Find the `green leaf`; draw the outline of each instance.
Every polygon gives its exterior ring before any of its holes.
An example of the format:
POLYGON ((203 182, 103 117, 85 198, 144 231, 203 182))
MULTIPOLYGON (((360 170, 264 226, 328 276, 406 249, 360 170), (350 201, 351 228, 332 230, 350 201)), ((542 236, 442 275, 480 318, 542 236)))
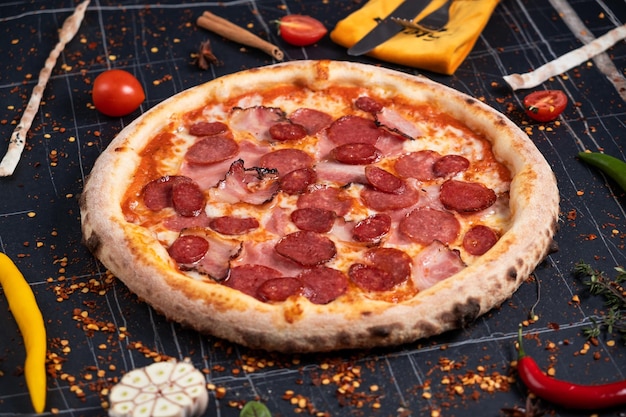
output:
POLYGON ((263 403, 256 401, 250 401, 245 404, 240 413, 239 417, 271 417, 271 413, 267 407, 263 403))

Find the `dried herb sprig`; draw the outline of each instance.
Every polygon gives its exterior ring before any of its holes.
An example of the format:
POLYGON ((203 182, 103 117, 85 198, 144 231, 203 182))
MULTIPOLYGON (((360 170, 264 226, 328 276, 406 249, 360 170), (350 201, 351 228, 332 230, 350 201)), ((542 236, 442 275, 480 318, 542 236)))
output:
POLYGON ((593 327, 585 330, 586 337, 596 337, 600 335, 605 328, 608 333, 620 333, 626 343, 626 290, 623 285, 626 281, 626 269, 619 267, 614 268, 618 275, 613 279, 609 278, 604 272, 596 270, 586 263, 580 261, 575 266, 575 273, 584 278, 583 282, 587 285, 591 294, 604 297, 607 310, 602 321, 592 320, 593 327))

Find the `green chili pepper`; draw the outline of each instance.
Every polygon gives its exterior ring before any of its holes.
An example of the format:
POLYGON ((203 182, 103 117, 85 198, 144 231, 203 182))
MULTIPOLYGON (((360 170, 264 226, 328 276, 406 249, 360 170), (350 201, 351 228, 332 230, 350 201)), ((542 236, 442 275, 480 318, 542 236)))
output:
POLYGON ((46 331, 42 315, 30 286, 16 266, 8 256, 0 252, 0 282, 12 313, 22 334, 26 351, 26 358, 24 368, 24 373, 33 406, 37 413, 43 412, 45 407, 47 386, 46 377, 46 368, 45 364, 47 344, 46 331))
POLYGON ((578 157, 583 161, 600 169, 611 178, 626 192, 626 162, 620 159, 603 153, 595 152, 579 152, 578 157))

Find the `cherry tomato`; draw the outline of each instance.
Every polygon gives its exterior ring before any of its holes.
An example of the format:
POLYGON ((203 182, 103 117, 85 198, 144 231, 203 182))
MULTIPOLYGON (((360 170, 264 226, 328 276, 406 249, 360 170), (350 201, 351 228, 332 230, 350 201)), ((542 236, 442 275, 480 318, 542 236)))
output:
POLYGON ((314 18, 309 16, 296 14, 291 14, 283 17, 277 21, 279 29, 279 33, 283 40, 288 43, 295 46, 307 46, 313 44, 318 41, 327 33, 327 29, 321 22, 314 18))
POLYGON ((96 77, 93 85, 92 96, 93 102, 97 110, 106 115, 116 117, 128 115, 137 109, 144 100, 145 96, 144 90, 137 78, 127 71, 116 69, 105 71, 96 77))
POLYGON ((566 95, 561 90, 544 90, 542 91, 536 91, 529 94, 525 97, 523 103, 526 114, 533 119, 540 122, 546 122, 554 120, 563 112, 567 105, 568 100, 566 95))

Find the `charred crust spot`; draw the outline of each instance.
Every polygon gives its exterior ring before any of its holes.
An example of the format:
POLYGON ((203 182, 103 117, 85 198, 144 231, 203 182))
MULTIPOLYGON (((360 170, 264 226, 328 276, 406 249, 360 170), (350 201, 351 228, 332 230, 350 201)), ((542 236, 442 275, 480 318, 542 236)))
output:
MULTIPOLYGON (((339 341, 339 345, 342 346, 351 346, 353 343, 354 339, 354 335, 348 332, 343 331, 338 334, 337 339, 339 341)), ((322 345, 322 342, 318 344, 322 345)))
POLYGON ((559 244, 555 240, 551 239, 548 249, 548 254, 552 254, 558 252, 559 250, 559 244))
POLYGON ((514 281, 516 281, 518 276, 517 269, 513 267, 512 267, 508 269, 507 273, 507 277, 514 281))
POLYGON ((474 105, 475 103, 475 99, 469 97, 465 99, 466 104, 470 105, 474 105))
POLYGON ((426 335, 426 336, 433 335, 439 332, 440 332, 440 328, 438 328, 431 323, 426 321, 418 321, 413 327, 413 329, 421 330, 421 334, 426 335))
POLYGON ((98 235, 94 232, 84 241, 85 246, 94 254, 97 254, 101 245, 101 240, 98 235))
POLYGON ((379 326, 375 326, 368 328, 368 332, 372 337, 377 338, 386 338, 393 334, 395 330, 398 330, 402 328, 402 325, 399 323, 393 323, 379 326))
POLYGON ((460 327, 464 327, 468 324, 472 322, 478 317, 480 310, 480 304, 478 300, 474 298, 469 298, 465 304, 460 304, 456 305, 454 309, 454 313, 458 318, 457 323, 460 327))
POLYGON ((451 312, 442 314, 442 317, 444 321, 451 323, 457 328, 461 328, 466 326, 472 322, 478 317, 480 310, 480 304, 478 300, 472 297, 467 300, 464 304, 456 304, 451 312))
POLYGON ((80 193, 78 196, 79 209, 84 210, 86 206, 86 200, 85 193, 80 193))

